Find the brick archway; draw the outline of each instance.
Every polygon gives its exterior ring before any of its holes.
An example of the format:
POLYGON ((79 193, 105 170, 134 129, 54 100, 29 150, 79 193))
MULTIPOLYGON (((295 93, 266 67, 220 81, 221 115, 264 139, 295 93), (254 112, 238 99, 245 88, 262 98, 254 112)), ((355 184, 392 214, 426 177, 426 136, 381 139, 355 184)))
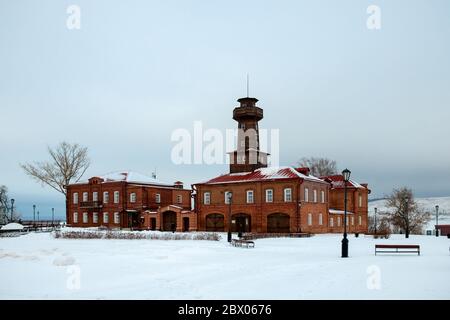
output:
POLYGON ((172 211, 166 211, 162 213, 162 231, 174 231, 176 230, 177 222, 177 216, 176 212, 172 211))
POLYGON ((235 221, 235 223, 232 223, 232 232, 251 232, 251 216, 248 214, 243 213, 239 213, 237 214, 233 214, 231 219, 235 221))
POLYGON ((288 214, 282 213, 274 213, 267 216, 267 232, 270 233, 289 233, 290 231, 290 217, 288 214))
POLYGON ((224 215, 219 213, 213 213, 207 215, 205 220, 206 222, 206 231, 220 232, 224 232, 225 230, 225 226, 224 215))

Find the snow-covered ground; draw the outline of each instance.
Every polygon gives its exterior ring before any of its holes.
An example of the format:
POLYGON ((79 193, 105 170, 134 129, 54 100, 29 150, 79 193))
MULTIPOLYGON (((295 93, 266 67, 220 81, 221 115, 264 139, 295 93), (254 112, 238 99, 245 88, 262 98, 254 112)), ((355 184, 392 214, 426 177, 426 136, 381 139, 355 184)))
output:
MULTIPOLYGON (((439 204, 439 224, 450 224, 450 197, 431 197, 429 198, 416 198, 415 200, 419 205, 421 207, 431 213, 431 219, 426 226, 424 230, 434 230, 436 222, 435 206, 439 204)), ((378 200, 369 202, 369 214, 373 216, 374 208, 377 208, 378 212, 386 212, 390 209, 386 207, 386 200, 378 200)))
POLYGON ((450 299, 450 240, 445 237, 411 236, 408 240, 398 234, 383 240, 362 236, 358 238, 351 236, 349 245, 350 259, 340 259, 341 235, 319 235, 309 238, 294 239, 288 238, 255 240, 255 249, 229 247, 224 233, 221 241, 160 240, 88 240, 56 239, 47 233, 33 233, 16 238, 0 238, 0 273, 2 277, 0 288, 0 299, 450 299), (375 243, 421 244, 421 257, 413 254, 374 255, 375 243))

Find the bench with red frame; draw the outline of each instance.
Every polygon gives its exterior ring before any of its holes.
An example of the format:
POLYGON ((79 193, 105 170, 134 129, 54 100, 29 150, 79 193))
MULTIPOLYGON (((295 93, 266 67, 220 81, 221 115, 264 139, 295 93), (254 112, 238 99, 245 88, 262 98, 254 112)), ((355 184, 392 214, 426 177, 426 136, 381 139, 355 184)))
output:
POLYGON ((418 245, 389 245, 385 244, 381 245, 376 243, 375 248, 375 255, 378 253, 416 253, 420 256, 420 246, 418 245))

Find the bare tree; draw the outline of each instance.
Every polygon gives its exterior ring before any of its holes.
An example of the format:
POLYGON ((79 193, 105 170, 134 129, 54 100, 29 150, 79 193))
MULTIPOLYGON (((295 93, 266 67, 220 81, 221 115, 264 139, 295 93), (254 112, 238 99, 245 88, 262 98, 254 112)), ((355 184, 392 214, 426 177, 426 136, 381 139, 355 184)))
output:
POLYGON ((86 171, 90 164, 86 147, 82 147, 77 144, 71 144, 66 142, 62 142, 54 149, 48 147, 48 152, 50 156, 50 161, 21 164, 21 166, 27 175, 44 185, 47 185, 66 196, 66 186, 72 183, 78 182, 86 171))
POLYGON ((399 189, 394 189, 392 193, 387 198, 386 204, 388 208, 390 208, 389 212, 385 213, 392 225, 399 228, 400 230, 404 230, 406 239, 408 238, 410 233, 417 234, 422 233, 423 226, 430 220, 430 213, 425 211, 415 202, 412 190, 406 187, 403 187, 399 189))
POLYGON ((14 211, 12 217, 10 213, 11 211, 11 205, 10 200, 8 194, 8 190, 6 186, 2 185, 0 187, 0 224, 6 224, 17 220, 20 218, 20 214, 15 210, 14 211))
POLYGON ((327 176, 332 175, 337 173, 337 168, 336 161, 325 158, 320 158, 312 157, 308 158, 304 157, 298 163, 299 166, 304 167, 308 167, 312 175, 320 177, 321 176, 327 176))

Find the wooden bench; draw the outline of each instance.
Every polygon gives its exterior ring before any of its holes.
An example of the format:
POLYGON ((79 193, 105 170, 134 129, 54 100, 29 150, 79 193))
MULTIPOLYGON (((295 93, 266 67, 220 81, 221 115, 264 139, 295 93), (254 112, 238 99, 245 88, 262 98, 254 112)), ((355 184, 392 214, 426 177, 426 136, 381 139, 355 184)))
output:
POLYGON ((420 246, 418 245, 375 245, 375 255, 378 253, 416 253, 420 256, 420 246))
POLYGON ((255 245, 253 241, 237 239, 232 239, 231 244, 236 247, 240 247, 253 248, 255 247, 255 245))

